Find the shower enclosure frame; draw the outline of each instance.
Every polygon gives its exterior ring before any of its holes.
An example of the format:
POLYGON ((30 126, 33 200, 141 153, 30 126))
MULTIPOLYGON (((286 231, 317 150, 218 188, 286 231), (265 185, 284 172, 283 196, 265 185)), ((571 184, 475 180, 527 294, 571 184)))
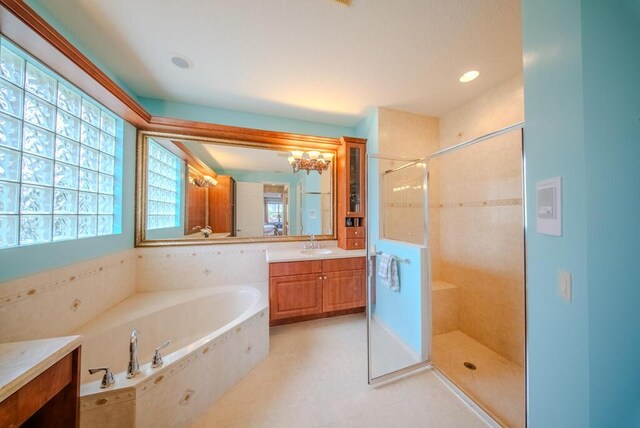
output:
MULTIPOLYGON (((527 350, 529 341, 528 326, 527 279, 526 239, 527 223, 526 164, 526 158, 524 148, 525 138, 524 134, 525 122, 518 122, 511 125, 472 139, 437 151, 427 156, 417 159, 410 159, 374 154, 367 154, 367 171, 370 167, 370 159, 406 161, 407 163, 395 168, 385 171, 385 173, 394 172, 422 163, 426 163, 426 173, 424 177, 425 229, 425 241, 428 249, 430 245, 429 241, 430 225, 428 209, 429 195, 428 186, 430 169, 429 164, 430 160, 477 144, 520 129, 521 141, 522 190, 523 246, 523 292, 524 314, 524 391, 525 397, 524 419, 525 427, 528 427, 528 354, 527 350)), ((367 239, 367 310, 367 334, 368 382, 371 385, 387 381, 422 368, 432 368, 438 376, 445 381, 450 388, 466 402, 494 423, 497 419, 477 403, 452 380, 433 364, 431 360, 431 345, 429 344, 430 351, 426 360, 376 377, 372 377, 371 369, 372 365, 370 318, 370 282, 371 275, 375 275, 375 253, 370 250, 371 239, 367 239)), ((432 318, 431 265, 431 251, 428 250, 427 265, 427 279, 426 290, 429 294, 429 312, 428 316, 432 318)), ((379 226, 384 213, 384 208, 379 208, 379 226)), ((430 340, 434 332, 430 332, 430 340)))

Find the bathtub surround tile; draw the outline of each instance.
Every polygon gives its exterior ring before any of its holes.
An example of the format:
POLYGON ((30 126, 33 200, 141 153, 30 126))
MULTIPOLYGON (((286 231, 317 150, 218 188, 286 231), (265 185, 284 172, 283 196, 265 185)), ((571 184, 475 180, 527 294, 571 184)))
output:
POLYGON ((187 427, 227 390, 267 356, 269 351, 268 316, 264 310, 232 330, 214 344, 204 345, 182 361, 174 373, 164 372, 152 377, 137 387, 136 408, 136 427, 157 426, 187 427))
POLYGON ((6 282, 0 284, 0 342, 8 342, 60 336, 70 334, 77 328, 126 298, 135 292, 135 250, 125 251, 57 269, 6 282))
POLYGON ((81 409, 80 414, 80 426, 83 428, 102 428, 106 426, 120 427, 125 428, 133 427, 135 423, 135 400, 128 400, 109 405, 106 404, 100 407, 94 407, 90 409, 81 409))
POLYGON ((387 427, 391 426, 468 427, 485 427, 483 422, 428 369, 380 386, 367 386, 366 347, 366 329, 365 318, 362 313, 277 327, 270 329, 270 352, 267 358, 212 405, 206 411, 191 427, 198 428, 277 427, 387 427))
MULTIPOLYGON (((187 247, 179 247, 137 248, 137 291, 154 291, 229 285, 244 285, 264 282, 268 275, 268 265, 266 259, 266 250, 270 248, 277 249, 302 248, 304 242, 292 242, 288 243, 262 243, 233 245, 233 244, 187 247)), ((337 246, 337 241, 322 241, 322 247, 333 247, 337 246)))

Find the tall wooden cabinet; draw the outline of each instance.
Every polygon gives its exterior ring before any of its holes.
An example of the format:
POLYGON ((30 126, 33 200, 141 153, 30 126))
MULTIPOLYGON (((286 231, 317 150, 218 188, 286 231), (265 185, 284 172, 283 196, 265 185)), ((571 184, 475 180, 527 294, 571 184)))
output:
POLYGON ((350 137, 342 137, 338 152, 337 187, 337 218, 338 246, 343 249, 365 249, 366 243, 366 139, 362 139, 350 137))
POLYGON ((208 203, 209 210, 208 214, 209 220, 209 225, 212 229, 212 233, 229 233, 232 237, 235 233, 235 180, 230 176, 223 176, 219 175, 215 178, 219 183, 215 186, 209 188, 208 203))

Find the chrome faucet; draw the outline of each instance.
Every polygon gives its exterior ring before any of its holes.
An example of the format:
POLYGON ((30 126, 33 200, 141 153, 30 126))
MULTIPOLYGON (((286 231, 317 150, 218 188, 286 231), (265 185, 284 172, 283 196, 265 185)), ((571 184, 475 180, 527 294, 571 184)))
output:
POLYGON ((315 235, 310 235, 310 242, 304 245, 304 249, 320 249, 320 244, 319 242, 315 240, 315 235))
POLYGON ((131 332, 129 349, 130 353, 130 358, 128 366, 127 373, 126 377, 129 379, 135 377, 139 372, 139 365, 137 353, 137 343, 139 331, 135 329, 131 332))
POLYGON ((106 388, 110 386, 115 383, 115 378, 113 374, 110 370, 109 367, 102 367, 100 368, 92 368, 88 369, 90 375, 91 374, 92 375, 101 371, 104 371, 105 373, 102 379, 100 387, 102 389, 106 388))

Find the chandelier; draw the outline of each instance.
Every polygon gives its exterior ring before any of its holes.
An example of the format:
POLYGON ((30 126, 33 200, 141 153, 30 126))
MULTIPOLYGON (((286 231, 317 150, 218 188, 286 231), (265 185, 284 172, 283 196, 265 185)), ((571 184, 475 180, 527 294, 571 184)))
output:
POLYGON ((218 184, 217 180, 212 177, 207 175, 203 175, 202 177, 190 177, 190 182, 197 187, 204 188, 209 188, 217 185, 218 184))
POLYGON ((293 172, 296 173, 301 170, 305 170, 308 174, 312 171, 316 171, 320 174, 327 169, 334 156, 334 153, 321 153, 318 151, 313 151, 305 152, 297 150, 293 150, 288 158, 288 160, 293 169, 293 172))

